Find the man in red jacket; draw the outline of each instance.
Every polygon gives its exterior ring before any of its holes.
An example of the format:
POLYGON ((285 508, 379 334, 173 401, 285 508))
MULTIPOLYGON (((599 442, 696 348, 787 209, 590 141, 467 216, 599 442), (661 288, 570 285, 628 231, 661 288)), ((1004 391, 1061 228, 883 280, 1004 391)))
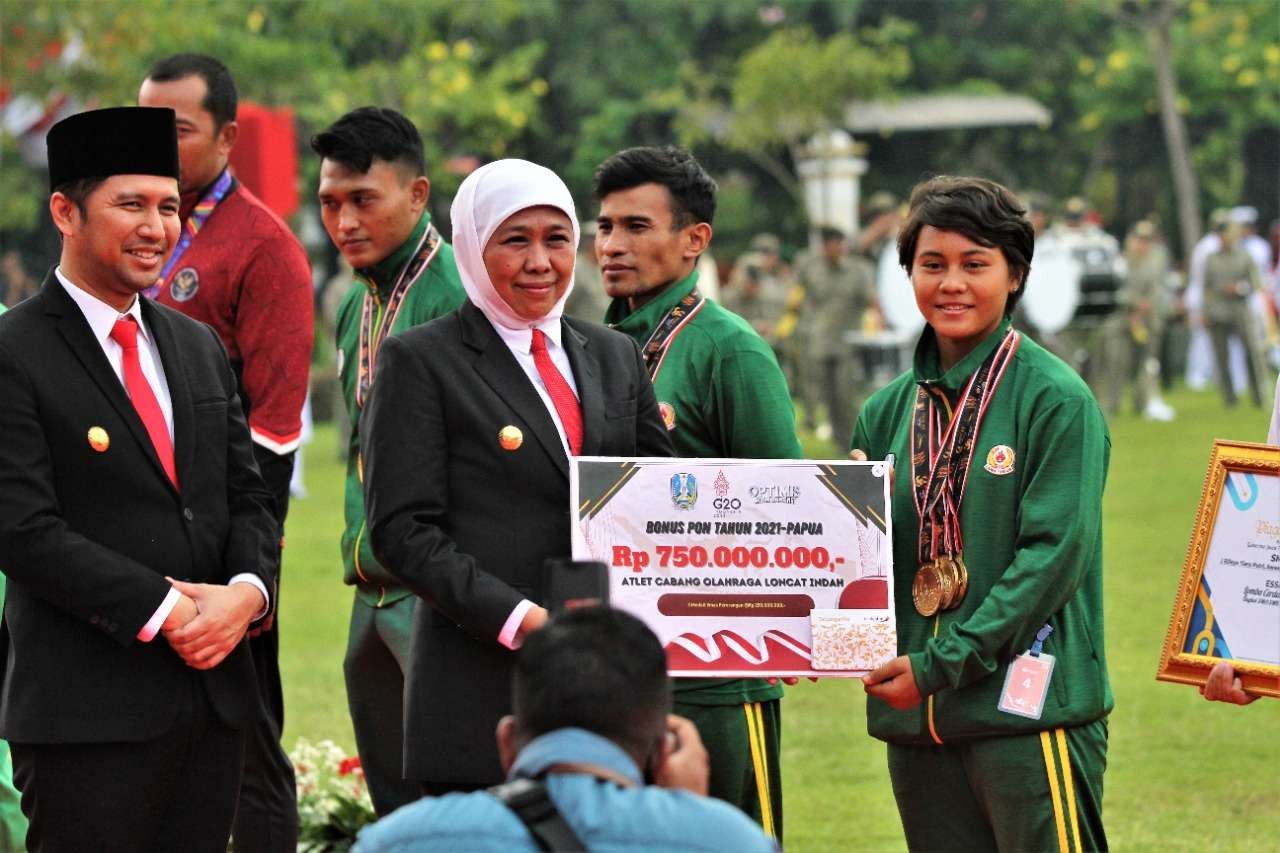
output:
MULTIPOLYGON (((219 60, 199 54, 180 54, 157 61, 140 88, 139 105, 174 108, 178 127, 182 227, 178 242, 151 294, 157 300, 215 328, 235 369, 253 443, 254 457, 275 500, 276 521, 283 531, 294 454, 299 442, 313 336, 313 300, 310 269, 304 250, 289 228, 229 172, 228 159, 237 137, 235 82, 219 60)), ((258 726, 247 737, 244 774, 234 833, 236 850, 294 851, 297 829, 295 782, 291 763, 279 744, 283 720, 283 703, 278 664, 278 634, 269 628, 250 640, 263 703, 258 726)))

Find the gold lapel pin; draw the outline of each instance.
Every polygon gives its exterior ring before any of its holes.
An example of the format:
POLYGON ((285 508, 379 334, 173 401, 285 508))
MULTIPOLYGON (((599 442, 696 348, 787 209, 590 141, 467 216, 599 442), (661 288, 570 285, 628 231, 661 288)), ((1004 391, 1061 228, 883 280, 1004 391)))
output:
POLYGON ((513 425, 506 425, 498 433, 499 444, 504 450, 513 451, 521 447, 523 440, 523 433, 519 428, 513 425))
POLYGON ((99 426, 93 426, 88 431, 87 436, 88 442, 92 449, 100 453, 107 451, 110 445, 110 439, 106 430, 99 426))

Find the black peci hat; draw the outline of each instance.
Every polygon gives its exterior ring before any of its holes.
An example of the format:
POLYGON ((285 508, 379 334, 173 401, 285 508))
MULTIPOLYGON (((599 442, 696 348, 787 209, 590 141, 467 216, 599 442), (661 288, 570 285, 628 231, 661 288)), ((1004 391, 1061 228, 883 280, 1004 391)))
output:
POLYGON ((46 137, 51 192, 65 183, 85 178, 97 178, 123 174, 157 175, 178 179, 180 164, 177 145, 175 111, 168 108, 120 107, 87 111, 66 118, 52 126, 46 137))

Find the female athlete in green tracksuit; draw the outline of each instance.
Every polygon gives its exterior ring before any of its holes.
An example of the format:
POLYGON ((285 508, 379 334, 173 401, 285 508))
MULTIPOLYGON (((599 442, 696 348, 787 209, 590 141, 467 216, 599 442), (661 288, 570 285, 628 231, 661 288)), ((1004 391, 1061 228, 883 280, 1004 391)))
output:
POLYGON ((900 656, 866 677, 869 733, 888 742, 889 772, 910 849, 1033 850, 1081 851, 1107 848, 1100 812, 1109 712, 1113 705, 1103 645, 1101 503, 1111 444, 1104 419, 1088 388, 1066 364, 1011 328, 1009 316, 1025 286, 1035 240, 1021 203, 1003 187, 980 179, 940 177, 916 186, 899 242, 900 261, 909 273, 925 323, 911 369, 867 400, 854 432, 855 456, 898 459, 892 498, 894 566, 900 656))

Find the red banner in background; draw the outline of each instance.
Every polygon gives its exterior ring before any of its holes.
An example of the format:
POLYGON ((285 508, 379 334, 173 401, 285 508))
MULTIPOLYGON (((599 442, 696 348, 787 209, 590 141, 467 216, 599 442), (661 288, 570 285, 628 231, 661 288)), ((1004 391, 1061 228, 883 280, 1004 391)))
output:
POLYGON ((299 208, 297 145, 293 111, 287 108, 271 108, 251 103, 240 102, 238 109, 239 138, 230 156, 231 166, 237 178, 281 218, 286 220, 299 208))

